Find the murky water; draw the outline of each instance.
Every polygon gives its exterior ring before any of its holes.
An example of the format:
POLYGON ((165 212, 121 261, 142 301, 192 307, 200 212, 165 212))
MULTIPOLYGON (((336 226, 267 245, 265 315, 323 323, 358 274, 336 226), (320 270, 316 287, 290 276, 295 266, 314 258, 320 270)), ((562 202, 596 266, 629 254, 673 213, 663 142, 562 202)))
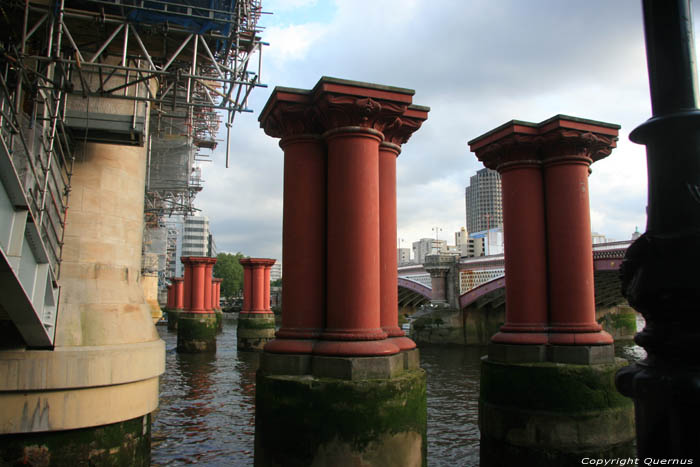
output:
MULTIPOLYGON (((157 466, 194 464, 230 466, 253 466, 255 373, 258 363, 257 354, 236 351, 236 326, 234 322, 225 322, 223 333, 218 336, 216 356, 176 354, 176 333, 161 327, 157 328, 166 343, 166 371, 160 382, 160 407, 154 417, 153 426, 152 464, 157 466)), ((428 461, 431 466, 465 466, 478 465, 479 436, 478 422, 479 366, 481 356, 486 354, 486 347, 458 347, 427 346, 421 348, 421 364, 428 374, 428 461)), ((629 344, 617 347, 617 355, 634 361, 644 357, 644 350, 629 344)))

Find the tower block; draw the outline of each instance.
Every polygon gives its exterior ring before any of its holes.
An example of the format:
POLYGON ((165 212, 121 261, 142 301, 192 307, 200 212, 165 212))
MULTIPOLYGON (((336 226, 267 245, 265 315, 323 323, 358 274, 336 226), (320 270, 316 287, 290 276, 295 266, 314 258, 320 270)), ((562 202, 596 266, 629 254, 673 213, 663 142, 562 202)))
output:
POLYGON ((485 166, 500 172, 502 183, 505 248, 506 320, 499 332, 492 337, 487 357, 482 361, 479 418, 481 434, 480 460, 483 467, 516 465, 526 458, 541 466, 575 465, 584 457, 597 458, 627 457, 633 454, 634 417, 632 404, 617 392, 614 385, 614 373, 627 362, 615 358, 612 338, 595 320, 592 253, 588 191, 589 168, 592 163, 610 154, 617 140, 619 125, 559 115, 538 124, 511 121, 469 142, 470 148, 485 166))
POLYGON ((420 466, 426 463, 426 381, 414 344, 398 327, 396 252, 396 159, 403 145, 427 118, 428 108, 411 105, 413 90, 323 77, 312 90, 276 88, 261 114, 261 126, 269 136, 278 137, 284 153, 283 290, 282 327, 264 349, 257 378, 255 465, 317 465, 420 466))

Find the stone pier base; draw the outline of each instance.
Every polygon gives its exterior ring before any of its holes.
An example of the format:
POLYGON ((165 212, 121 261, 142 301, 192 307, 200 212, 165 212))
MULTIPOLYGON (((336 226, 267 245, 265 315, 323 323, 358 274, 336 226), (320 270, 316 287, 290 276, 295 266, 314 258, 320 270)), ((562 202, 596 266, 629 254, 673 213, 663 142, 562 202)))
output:
POLYGON ((181 312, 178 317, 177 324, 177 351, 185 353, 212 353, 216 352, 216 344, 217 322, 215 313, 195 313, 181 312))
POLYGON ((614 363, 585 365, 546 362, 532 363, 507 363, 491 361, 484 356, 481 370, 479 424, 481 432, 480 458, 482 467, 522 465, 524 459, 528 459, 528 464, 549 467, 581 465, 581 458, 607 459, 634 457, 634 408, 632 402, 618 393, 613 382, 616 371, 628 363, 622 359, 616 359, 614 363))
POLYGON ((237 346, 238 350, 251 351, 262 351, 264 345, 275 337, 275 316, 272 312, 266 313, 254 313, 240 312, 237 327, 237 346))
POLYGON ((103 426, 70 430, 18 434, 0 435, 0 465, 21 465, 71 467, 82 465, 99 466, 142 466, 146 467, 150 465, 151 440, 151 415, 147 414, 130 420, 103 426))
POLYGON ((167 329, 171 331, 173 331, 177 330, 177 324, 179 315, 181 312, 181 310, 169 309, 170 310, 166 310, 167 316, 167 329))
MULTIPOLYGON (((305 375, 274 375, 266 373, 263 365, 257 375, 256 406, 255 466, 307 466, 312 465, 397 467, 426 466, 427 441, 426 374, 421 368, 404 369, 404 354, 389 357, 344 358, 326 357, 313 357, 310 362, 314 374, 337 374, 341 377, 305 375), (378 378, 378 373, 388 373, 393 376, 378 378)), ((265 353, 262 360, 270 355, 265 353)))

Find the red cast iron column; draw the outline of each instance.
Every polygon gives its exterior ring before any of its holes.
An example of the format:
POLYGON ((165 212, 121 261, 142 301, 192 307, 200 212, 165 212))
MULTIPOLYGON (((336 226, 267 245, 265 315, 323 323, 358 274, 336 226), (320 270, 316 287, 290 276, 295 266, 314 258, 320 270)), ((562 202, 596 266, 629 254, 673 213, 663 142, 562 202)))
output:
POLYGON ((578 345, 612 344, 613 338, 601 329, 595 318, 594 279, 588 186, 589 167, 591 163, 610 154, 617 139, 619 126, 611 124, 558 115, 540 124, 542 139, 541 149, 544 159, 544 170, 547 228, 549 284, 550 324, 549 344, 578 345))
POLYGON ((382 328, 395 345, 401 350, 409 350, 415 348, 415 343, 410 339, 405 337, 405 333, 398 327, 398 307, 397 252, 396 248, 397 240, 396 169, 396 161, 402 146, 427 118, 428 107, 410 106, 401 117, 389 120, 382 130, 386 140, 380 143, 379 152, 380 264, 380 323, 382 328))
POLYGON ((264 311, 271 311, 270 298, 270 280, 271 264, 269 265, 264 265, 264 311))
POLYGON ((321 355, 342 356, 364 356, 391 355, 399 352, 399 348, 386 339, 387 335, 381 328, 380 309, 379 147, 384 135, 375 128, 392 117, 399 117, 411 102, 413 91, 323 77, 312 91, 321 114, 322 124, 327 131, 323 134, 328 148, 327 197, 327 294, 326 327, 319 342, 314 346, 314 353, 321 355))
POLYGON ((275 339, 266 345, 265 352, 307 354, 312 352, 314 340, 318 338, 324 326, 326 294, 326 147, 320 136, 322 130, 319 125, 316 110, 311 103, 310 91, 277 87, 273 92, 261 113, 259 121, 266 134, 272 137, 281 137, 280 145, 284 152, 283 213, 283 262, 285 269, 282 279, 282 323, 275 339))
POLYGON ((243 258, 238 261, 244 267, 243 302, 242 311, 246 312, 251 310, 252 292, 252 266, 249 258, 243 258))
POLYGON ((205 284, 206 262, 208 258, 200 257, 189 257, 192 272, 191 277, 191 301, 190 308, 185 310, 194 313, 206 313, 205 304, 205 284))
POLYGON ((181 261, 184 265, 183 278, 183 310, 189 310, 191 307, 192 283, 192 264, 189 257, 181 257, 181 261))
POLYGON ((253 262, 252 267, 252 295, 251 312, 262 312, 266 310, 264 303, 264 265, 253 262))
POLYGON ((212 278, 212 300, 213 308, 217 310, 221 310, 220 301, 220 286, 223 279, 217 278, 212 278))
POLYGON ((469 142, 470 149, 487 168, 498 170, 501 175, 504 232, 506 299, 506 310, 505 323, 491 339, 494 344, 547 344, 546 328, 548 319, 547 278, 547 255, 543 180, 537 145, 537 125, 527 122, 511 121, 469 142))
POLYGON ((205 310, 210 312, 214 310, 214 307, 212 299, 212 289, 213 291, 212 282, 213 278, 212 273, 213 271, 213 267, 216 262, 216 258, 207 258, 205 265, 204 293, 204 304, 205 310))
POLYGON ((183 310, 184 294, 184 278, 180 277, 175 277, 177 278, 173 278, 175 291, 174 294, 174 308, 179 310, 183 310))

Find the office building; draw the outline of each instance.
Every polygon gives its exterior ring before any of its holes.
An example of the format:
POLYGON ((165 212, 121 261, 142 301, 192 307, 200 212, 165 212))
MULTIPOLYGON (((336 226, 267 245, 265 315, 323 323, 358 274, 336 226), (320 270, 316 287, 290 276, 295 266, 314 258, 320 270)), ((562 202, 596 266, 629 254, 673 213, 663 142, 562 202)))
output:
POLYGON ((470 178, 470 184, 465 189, 466 215, 466 230, 469 232, 477 232, 484 231, 495 228, 502 228, 503 222, 502 206, 501 183, 500 175, 495 171, 485 168, 480 170, 470 178))

